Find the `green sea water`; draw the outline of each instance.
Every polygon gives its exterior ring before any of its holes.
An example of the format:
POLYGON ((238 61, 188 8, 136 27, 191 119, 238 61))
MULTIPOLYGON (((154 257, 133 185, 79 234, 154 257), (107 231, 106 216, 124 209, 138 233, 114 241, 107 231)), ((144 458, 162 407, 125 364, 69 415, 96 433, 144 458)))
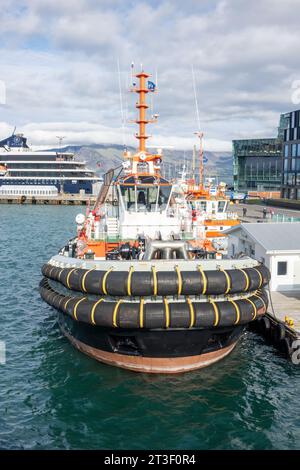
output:
POLYGON ((175 376, 153 376, 126 371, 98 363, 75 350, 63 336, 58 328, 55 311, 40 299, 38 289, 41 265, 60 249, 75 232, 74 217, 83 208, 73 207, 1 205, 0 210, 1 281, 0 340, 6 344, 6 363, 0 365, 0 448, 17 449, 289 449, 300 449, 300 368, 295 367, 254 334, 246 331, 236 349, 224 360, 206 369, 175 376))

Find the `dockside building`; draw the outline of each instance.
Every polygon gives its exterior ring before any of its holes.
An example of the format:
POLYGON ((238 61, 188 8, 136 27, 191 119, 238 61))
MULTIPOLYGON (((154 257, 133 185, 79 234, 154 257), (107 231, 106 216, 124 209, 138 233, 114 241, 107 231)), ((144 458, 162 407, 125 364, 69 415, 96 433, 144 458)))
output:
POLYGON ((277 137, 273 138, 246 139, 238 140, 233 140, 233 156, 234 188, 235 191, 264 193, 262 192, 278 192, 278 196, 280 195, 282 180, 282 149, 283 145, 284 129, 286 125, 286 116, 281 114, 277 137))
POLYGON ((300 200, 300 110, 296 110, 285 114, 285 126, 283 138, 283 169, 282 184, 281 197, 288 199, 296 199, 300 200))

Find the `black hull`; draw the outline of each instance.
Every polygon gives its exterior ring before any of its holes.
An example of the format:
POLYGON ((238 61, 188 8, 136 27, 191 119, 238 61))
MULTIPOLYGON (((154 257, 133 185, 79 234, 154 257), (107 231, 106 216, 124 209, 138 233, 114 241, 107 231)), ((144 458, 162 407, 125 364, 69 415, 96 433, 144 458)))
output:
POLYGON ((59 312, 59 323, 62 330, 74 346, 86 354, 102 362, 124 368, 141 372, 160 373, 175 373, 193 370, 210 365, 226 356, 233 349, 244 329, 242 325, 215 329, 171 330, 153 330, 106 328, 78 322, 59 312))

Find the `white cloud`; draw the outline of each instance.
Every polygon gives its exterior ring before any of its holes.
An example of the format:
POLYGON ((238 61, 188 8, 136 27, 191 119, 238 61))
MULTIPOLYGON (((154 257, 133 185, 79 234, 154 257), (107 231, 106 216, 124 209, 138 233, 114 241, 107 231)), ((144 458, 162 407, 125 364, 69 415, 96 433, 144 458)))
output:
MULTIPOLYGON (((38 144, 55 143, 55 134, 67 134, 69 143, 122 141, 120 134, 120 112, 117 67, 117 57, 120 61, 124 91, 129 79, 129 65, 132 60, 154 73, 158 68, 160 92, 156 101, 160 117, 159 124, 148 131, 155 135, 154 140, 182 147, 192 145, 196 125, 191 69, 193 63, 196 73, 201 125, 205 133, 207 144, 210 150, 228 150, 231 140, 238 137, 269 136, 275 135, 280 113, 295 108, 291 101, 291 82, 300 78, 295 54, 300 35, 297 22, 298 0, 249 2, 244 0, 165 1, 77 0, 2 0, 0 79, 6 82, 7 104, 0 109, 2 121, 31 133, 30 138, 38 144)), ((129 117, 133 118, 135 97, 123 94, 123 98, 129 117)), ((128 124, 126 132, 133 142, 134 127, 128 124)), ((6 128, 1 126, 2 134, 6 128)))

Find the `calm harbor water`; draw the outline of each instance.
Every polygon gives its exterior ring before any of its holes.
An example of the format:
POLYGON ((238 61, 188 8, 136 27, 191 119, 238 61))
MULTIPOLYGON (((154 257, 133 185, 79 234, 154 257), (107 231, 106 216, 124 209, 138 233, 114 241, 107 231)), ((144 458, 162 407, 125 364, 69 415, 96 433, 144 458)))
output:
POLYGON ((178 376, 152 376, 125 371, 98 363, 76 351, 60 333, 56 320, 56 312, 39 298, 40 266, 52 256, 75 231, 74 217, 83 208, 71 207, 1 205, 0 210, 1 269, 0 340, 6 343, 6 364, 0 365, 0 448, 19 449, 169 449, 300 449, 300 427, 299 382, 300 370, 278 355, 258 337, 251 333, 246 333, 235 351, 223 361, 207 369, 178 376))

